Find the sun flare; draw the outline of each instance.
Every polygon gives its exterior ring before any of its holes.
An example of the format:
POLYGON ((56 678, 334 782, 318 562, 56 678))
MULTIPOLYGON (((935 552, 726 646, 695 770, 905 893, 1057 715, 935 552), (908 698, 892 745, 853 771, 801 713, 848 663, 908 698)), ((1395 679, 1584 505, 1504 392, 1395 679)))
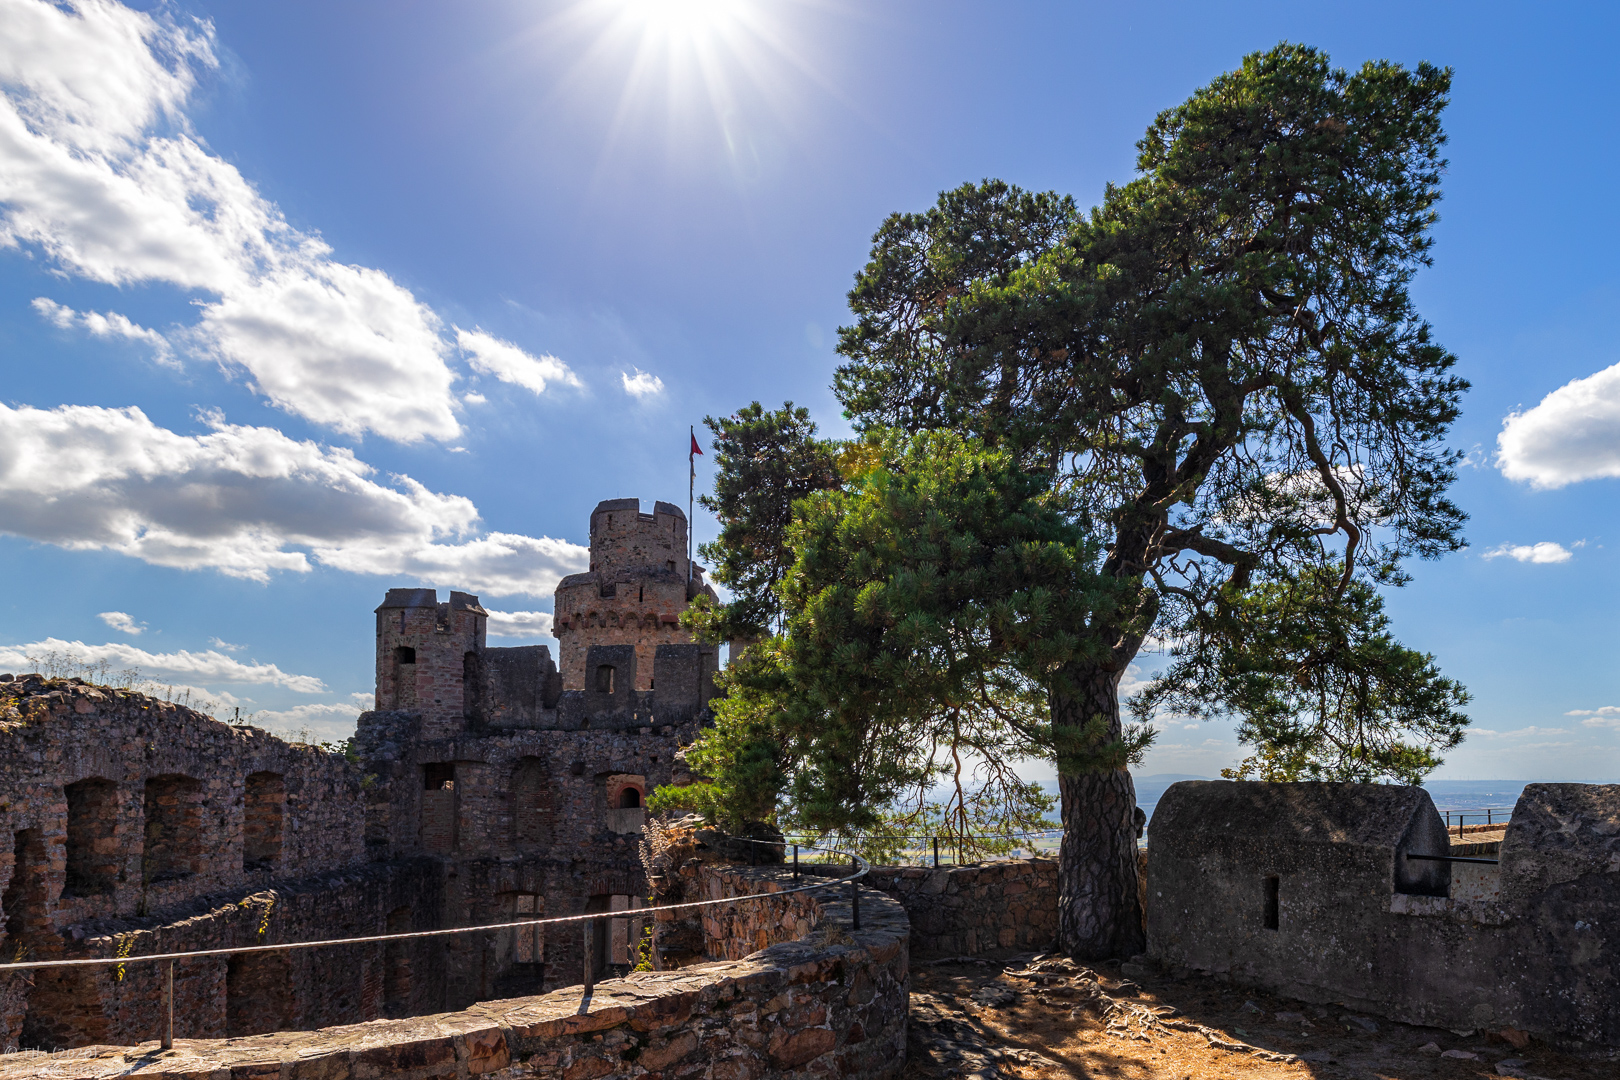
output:
POLYGON ((741 15, 746 5, 742 0, 614 0, 621 21, 640 28, 644 33, 674 40, 699 37, 723 31, 741 15))

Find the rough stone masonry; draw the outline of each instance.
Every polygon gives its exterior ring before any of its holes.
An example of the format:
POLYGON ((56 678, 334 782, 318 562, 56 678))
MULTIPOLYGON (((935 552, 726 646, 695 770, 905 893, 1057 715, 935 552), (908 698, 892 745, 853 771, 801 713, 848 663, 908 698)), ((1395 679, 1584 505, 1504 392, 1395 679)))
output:
MULTIPOLYGON (((488 648, 485 612, 474 595, 392 588, 376 611, 376 709, 362 714, 350 754, 330 754, 138 694, 31 676, 0 682, 0 913, 6 959, 97 957, 293 942, 633 909, 648 893, 638 849, 647 791, 682 776, 676 752, 692 740, 713 689, 716 650, 695 643, 676 621, 690 598, 709 589, 687 561, 685 515, 667 503, 644 515, 635 500, 611 500, 591 514, 591 570, 559 585, 557 630, 568 674, 559 671, 546 647, 488 648)), ((587 960, 583 935, 531 928, 424 940, 184 961, 176 967, 175 1020, 178 1037, 240 1036, 458 1009, 476 1002, 580 983, 587 960)), ((50 1048, 140 1042, 158 1032, 161 997, 157 965, 131 964, 0 976, 0 1017, 7 1045, 50 1048)), ((601 976, 629 970, 628 916, 594 939, 589 964, 601 976)))

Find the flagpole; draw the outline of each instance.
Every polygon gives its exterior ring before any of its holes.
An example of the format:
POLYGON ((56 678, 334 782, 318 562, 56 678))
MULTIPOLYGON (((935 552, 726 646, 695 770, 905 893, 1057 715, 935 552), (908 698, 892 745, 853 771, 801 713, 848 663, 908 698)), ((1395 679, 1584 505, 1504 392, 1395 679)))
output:
POLYGON ((689 426, 689 502, 688 525, 688 594, 690 599, 690 588, 693 577, 692 559, 693 545, 695 473, 695 460, 693 449, 696 445, 695 438, 695 426, 689 426))

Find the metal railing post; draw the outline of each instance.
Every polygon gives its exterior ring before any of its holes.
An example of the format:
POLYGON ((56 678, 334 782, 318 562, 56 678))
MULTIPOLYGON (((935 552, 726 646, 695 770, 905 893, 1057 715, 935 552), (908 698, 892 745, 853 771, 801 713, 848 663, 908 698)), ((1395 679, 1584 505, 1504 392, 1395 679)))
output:
MULTIPOLYGON (((850 884, 851 888, 852 914, 853 928, 857 930, 861 929, 858 884, 857 880, 851 880, 850 884)), ((851 868, 852 874, 859 872, 859 865, 857 860, 852 856, 851 868)))
POLYGON ((166 966, 165 991, 165 1008, 166 1016, 161 1038, 161 1049, 170 1050, 173 1046, 174 988, 174 961, 170 960, 166 966))
POLYGON ((797 882, 800 878, 799 861, 799 844, 793 843, 793 880, 797 882))
POLYGON ((932 838, 933 856, 933 868, 938 870, 939 864, 939 839, 937 835, 932 838))
POLYGON ((594 931, 596 919, 585 919, 583 923, 583 945, 584 949, 583 970, 584 993, 588 994, 593 990, 595 980, 594 955, 595 935, 594 931))

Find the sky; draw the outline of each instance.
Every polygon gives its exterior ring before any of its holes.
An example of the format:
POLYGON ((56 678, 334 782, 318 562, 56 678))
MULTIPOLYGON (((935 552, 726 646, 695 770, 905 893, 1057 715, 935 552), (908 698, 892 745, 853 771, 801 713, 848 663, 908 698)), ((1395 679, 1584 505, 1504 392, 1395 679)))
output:
MULTIPOLYGON (((237 711, 274 730, 342 738, 373 690, 373 610, 390 586, 474 591, 491 612, 491 645, 546 643, 557 579, 585 568, 588 513, 601 498, 685 499, 687 428, 756 400, 805 404, 830 436, 849 431, 829 390, 848 288, 886 214, 926 208, 941 190, 990 176, 1095 203, 1107 183, 1131 178, 1137 139, 1152 118, 1252 52, 1288 40, 1323 48, 1338 66, 1427 61, 1455 69, 1436 261, 1415 280, 1416 304, 1472 385, 1451 442, 1469 455, 1453 494, 1470 516, 1467 551, 1414 566, 1415 581, 1389 598, 1397 633, 1473 692, 1471 731, 1437 778, 1620 779, 1616 531, 1620 526, 1620 270, 1615 265, 1618 84, 1609 59, 1620 16, 1608 5, 919 3, 782 0, 134 3, 0 0, 0 636, 0 671, 62 658, 141 675, 225 716, 237 711)), ((1227 724, 1167 722, 1142 772, 1212 775, 1243 756, 1227 724)), ((1127 691, 1163 661, 1146 655, 1127 677, 1127 691)), ((700 509, 697 540, 717 530, 700 509)))

